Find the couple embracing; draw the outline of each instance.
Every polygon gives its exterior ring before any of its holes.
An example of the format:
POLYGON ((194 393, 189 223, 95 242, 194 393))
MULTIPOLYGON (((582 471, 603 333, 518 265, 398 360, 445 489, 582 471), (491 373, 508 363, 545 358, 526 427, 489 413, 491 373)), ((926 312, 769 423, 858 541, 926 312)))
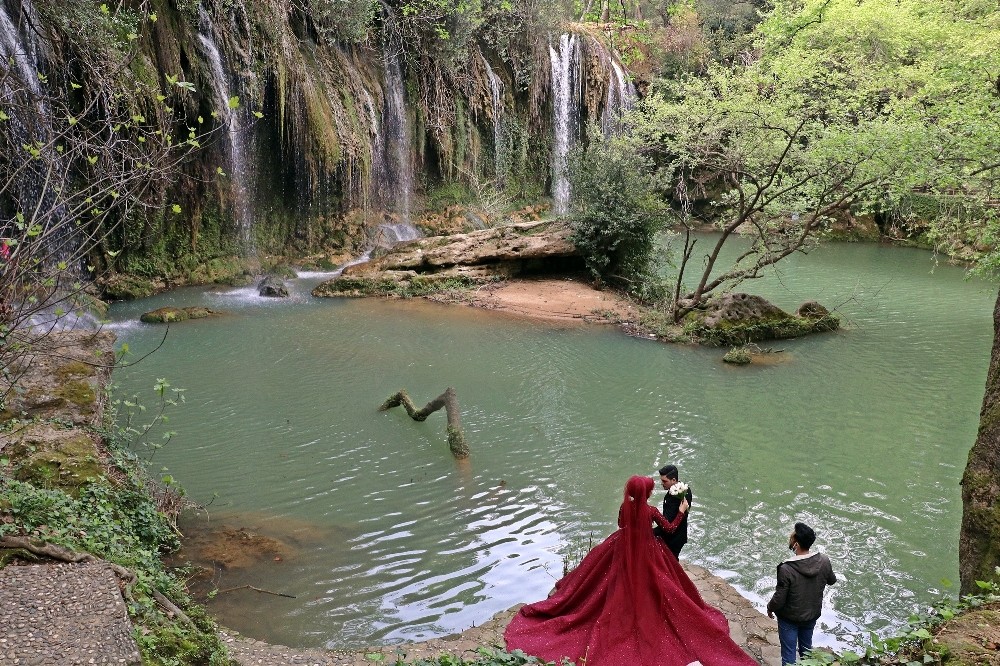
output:
POLYGON ((660 470, 661 483, 667 491, 663 513, 647 503, 655 486, 651 477, 632 476, 626 484, 618 518, 619 529, 591 550, 576 568, 556 583, 554 592, 548 599, 522 607, 503 634, 509 650, 517 649, 559 664, 563 658, 588 666, 687 666, 694 663, 706 666, 756 666, 756 662, 730 639, 728 622, 721 612, 705 603, 697 589, 678 562, 677 556, 686 541, 687 513, 691 499, 690 490, 678 482, 677 468, 669 465, 660 470))

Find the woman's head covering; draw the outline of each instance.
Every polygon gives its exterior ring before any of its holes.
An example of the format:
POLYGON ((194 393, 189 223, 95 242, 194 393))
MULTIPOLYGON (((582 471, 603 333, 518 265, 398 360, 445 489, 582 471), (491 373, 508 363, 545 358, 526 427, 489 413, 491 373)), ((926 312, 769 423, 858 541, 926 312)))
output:
POLYGON ((644 525, 648 532, 650 528, 650 521, 647 508, 647 501, 653 490, 654 482, 650 477, 642 476, 632 476, 625 485, 624 496, 621 514, 623 518, 622 527, 638 527, 644 525))

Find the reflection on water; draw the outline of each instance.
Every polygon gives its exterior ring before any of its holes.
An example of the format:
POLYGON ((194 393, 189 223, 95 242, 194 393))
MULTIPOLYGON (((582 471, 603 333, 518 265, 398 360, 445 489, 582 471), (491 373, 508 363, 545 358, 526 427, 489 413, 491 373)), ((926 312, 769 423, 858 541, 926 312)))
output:
POLYGON ((611 533, 626 478, 674 461, 695 492, 691 537, 683 557, 723 574, 762 608, 794 520, 811 522, 842 580, 829 592, 821 629, 826 644, 860 626, 885 628, 934 598, 944 578, 956 579, 961 473, 975 433, 990 349, 995 286, 964 281, 960 268, 933 266, 927 253, 862 245, 839 245, 796 258, 752 289, 789 309, 810 298, 841 309, 848 330, 780 344, 783 363, 734 369, 721 362, 722 350, 670 346, 629 338, 610 328, 548 325, 420 301, 309 299, 314 280, 290 280, 292 299, 272 300, 217 291, 184 290, 112 308, 119 335, 137 354, 159 343, 163 329, 134 323, 141 312, 166 305, 210 305, 227 315, 174 325, 161 351, 114 377, 124 390, 149 393, 155 376, 186 389, 187 401, 169 422, 178 435, 156 456, 195 498, 229 514, 235 526, 261 525, 238 516, 269 516, 274 523, 305 524, 327 536, 296 550, 294 557, 227 574, 226 580, 290 594, 291 599, 242 590, 218 595, 211 605, 223 622, 258 638, 296 646, 355 646, 430 638, 465 629, 516 603, 542 599, 562 572, 562 555, 571 545, 611 533), (473 456, 463 468, 448 453, 443 412, 417 424, 399 410, 376 412, 385 397, 404 387, 420 405, 454 385, 473 456))

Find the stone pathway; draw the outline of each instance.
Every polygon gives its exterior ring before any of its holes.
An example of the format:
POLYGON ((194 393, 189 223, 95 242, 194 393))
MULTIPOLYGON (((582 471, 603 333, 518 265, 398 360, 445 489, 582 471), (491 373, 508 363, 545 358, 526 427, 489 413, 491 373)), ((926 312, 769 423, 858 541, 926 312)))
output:
POLYGON ((132 635, 132 628, 115 574, 105 564, 52 564, 48 565, 8 566, 0 570, 0 664, 22 666, 72 666, 80 664, 136 665, 141 663, 139 651, 132 635))
MULTIPOLYGON (((140 660, 115 575, 101 564, 7 566, 0 571, 0 664, 16 666, 74 666, 80 664, 140 664, 140 660)), ((445 654, 472 659, 480 646, 503 646, 502 632, 517 609, 513 608, 461 633, 424 642, 356 650, 305 650, 267 644, 226 631, 221 635, 233 658, 242 666, 373 666, 378 663, 392 665, 399 655, 408 660, 436 657, 445 654), (373 654, 385 655, 381 663, 368 657, 373 654)), ((781 666, 776 623, 760 613, 730 585, 700 566, 684 563, 685 568, 708 602, 722 611, 729 620, 731 637, 763 666, 781 666)))

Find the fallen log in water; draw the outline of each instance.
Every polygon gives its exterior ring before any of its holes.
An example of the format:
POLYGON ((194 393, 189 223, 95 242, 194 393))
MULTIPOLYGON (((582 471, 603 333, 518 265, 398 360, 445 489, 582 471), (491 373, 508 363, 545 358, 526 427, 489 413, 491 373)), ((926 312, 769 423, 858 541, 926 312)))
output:
POLYGON ((416 421, 424 421, 432 413, 444 407, 447 415, 447 430, 449 448, 456 459, 463 459, 468 457, 470 452, 461 427, 460 414, 457 397, 453 388, 449 387, 441 395, 429 402, 422 409, 418 409, 406 391, 402 389, 391 396, 379 407, 379 411, 386 411, 394 407, 402 405, 406 410, 409 416, 416 421))

